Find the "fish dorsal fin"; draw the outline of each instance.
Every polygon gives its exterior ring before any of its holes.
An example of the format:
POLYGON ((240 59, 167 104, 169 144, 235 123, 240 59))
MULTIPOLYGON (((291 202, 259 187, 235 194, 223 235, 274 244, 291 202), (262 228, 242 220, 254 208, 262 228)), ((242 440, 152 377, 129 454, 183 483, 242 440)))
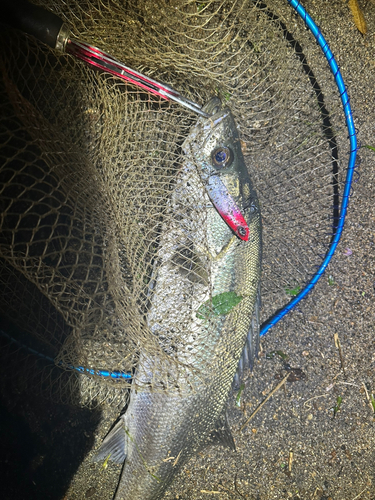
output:
POLYGON ((235 443, 227 420, 227 416, 225 410, 217 421, 215 428, 211 433, 207 442, 207 444, 218 444, 225 447, 228 447, 234 451, 236 451, 235 443))
POLYGON ((234 378, 234 388, 239 388, 241 379, 243 376, 244 370, 248 369, 253 370, 254 363, 254 359, 258 357, 259 345, 259 341, 260 325, 259 316, 261 304, 260 286, 259 285, 258 293, 255 305, 251 323, 245 344, 238 366, 237 371, 234 378))
POLYGON ((118 463, 124 463, 127 453, 125 435, 126 437, 125 426, 125 417, 126 416, 122 415, 119 420, 112 429, 107 435, 103 441, 99 450, 95 456, 93 461, 98 461, 108 459, 113 462, 118 463))

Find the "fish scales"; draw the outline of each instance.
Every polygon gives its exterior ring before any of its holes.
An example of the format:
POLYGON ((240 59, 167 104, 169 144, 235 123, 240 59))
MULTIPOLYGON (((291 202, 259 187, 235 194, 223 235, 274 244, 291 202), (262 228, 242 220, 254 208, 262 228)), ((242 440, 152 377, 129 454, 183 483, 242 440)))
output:
POLYGON ((131 389, 129 406, 117 425, 102 444, 101 458, 111 453, 121 460, 126 457, 115 500, 156 500, 161 498, 176 473, 186 461, 208 441, 212 432, 225 421, 225 406, 242 352, 252 323, 254 306, 257 300, 261 270, 261 224, 259 206, 243 157, 237 130, 230 111, 222 108, 219 98, 213 98, 203 109, 213 116, 208 119, 200 118, 189 134, 183 145, 185 159, 174 187, 166 212, 150 290, 150 305, 147 320, 149 328, 157 338, 169 361, 163 367, 163 377, 157 373, 158 360, 152 355, 141 351, 136 375, 137 389, 131 389), (243 215, 249 228, 249 238, 246 242, 236 236, 214 207, 206 187, 210 175, 218 175, 243 215), (214 153, 220 161, 224 158, 223 149, 232 158, 224 160, 224 165, 215 165, 214 153))

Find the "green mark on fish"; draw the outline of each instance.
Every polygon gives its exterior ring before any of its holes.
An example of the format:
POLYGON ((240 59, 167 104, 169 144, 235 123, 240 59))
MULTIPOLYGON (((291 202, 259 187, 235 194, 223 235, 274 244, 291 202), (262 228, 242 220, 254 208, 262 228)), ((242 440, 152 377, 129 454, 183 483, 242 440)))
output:
POLYGON ((202 319, 208 319, 211 315, 218 316, 225 315, 229 313, 244 297, 237 295, 235 292, 231 291, 229 292, 224 292, 213 297, 200 306, 196 314, 197 318, 202 319))

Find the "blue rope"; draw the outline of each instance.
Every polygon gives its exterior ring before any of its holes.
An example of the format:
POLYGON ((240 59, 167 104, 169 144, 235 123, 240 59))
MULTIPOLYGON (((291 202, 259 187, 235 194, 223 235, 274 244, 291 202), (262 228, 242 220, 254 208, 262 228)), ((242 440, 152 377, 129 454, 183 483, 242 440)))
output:
POLYGON ((355 167, 357 148, 357 141, 353 118, 348 96, 342 76, 333 54, 328 45, 320 30, 301 4, 299 0, 287 0, 303 20, 314 36, 321 48, 327 60, 334 77, 339 90, 348 129, 350 142, 350 155, 349 159, 338 224, 329 249, 319 268, 312 278, 307 284, 304 289, 300 291, 296 297, 292 300, 263 325, 260 332, 260 336, 264 336, 268 331, 272 327, 297 305, 313 288, 324 273, 335 251, 341 237, 343 229, 349 201, 351 186, 355 167))
POLYGON ((111 371, 103 369, 92 369, 81 366, 76 366, 69 364, 65 364, 61 361, 57 363, 53 358, 43 354, 35 350, 6 333, 4 330, 0 329, 0 334, 8 339, 13 343, 23 348, 42 359, 50 362, 60 367, 75 371, 82 374, 91 375, 95 375, 116 380, 123 379, 131 379, 132 377, 130 372, 124 372, 116 370, 115 371, 111 371))

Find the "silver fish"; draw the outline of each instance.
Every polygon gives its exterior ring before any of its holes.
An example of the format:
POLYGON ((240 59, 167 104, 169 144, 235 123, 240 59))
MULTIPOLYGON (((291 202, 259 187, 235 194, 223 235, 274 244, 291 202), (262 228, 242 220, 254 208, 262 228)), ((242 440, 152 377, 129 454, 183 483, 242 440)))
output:
POLYGON ((258 201, 245 164, 238 134, 232 114, 228 109, 223 109, 219 98, 213 98, 203 109, 212 116, 208 119, 200 118, 189 134, 183 145, 185 160, 177 179, 166 213, 150 291, 150 304, 147 321, 167 359, 161 368, 157 355, 141 352, 135 380, 137 386, 131 390, 130 401, 126 412, 103 442, 98 458, 108 457, 118 462, 125 461, 115 500, 156 500, 161 498, 176 473, 185 462, 215 436, 233 448, 233 439, 226 423, 225 406, 242 352, 247 342, 246 357, 253 357, 254 311, 257 301, 261 269, 261 221, 258 201), (248 241, 241 239, 217 211, 216 204, 225 211, 234 205, 240 210, 248 228, 248 241), (221 199, 224 185, 231 202, 228 207, 221 199), (211 188, 219 185, 218 192, 211 188))

